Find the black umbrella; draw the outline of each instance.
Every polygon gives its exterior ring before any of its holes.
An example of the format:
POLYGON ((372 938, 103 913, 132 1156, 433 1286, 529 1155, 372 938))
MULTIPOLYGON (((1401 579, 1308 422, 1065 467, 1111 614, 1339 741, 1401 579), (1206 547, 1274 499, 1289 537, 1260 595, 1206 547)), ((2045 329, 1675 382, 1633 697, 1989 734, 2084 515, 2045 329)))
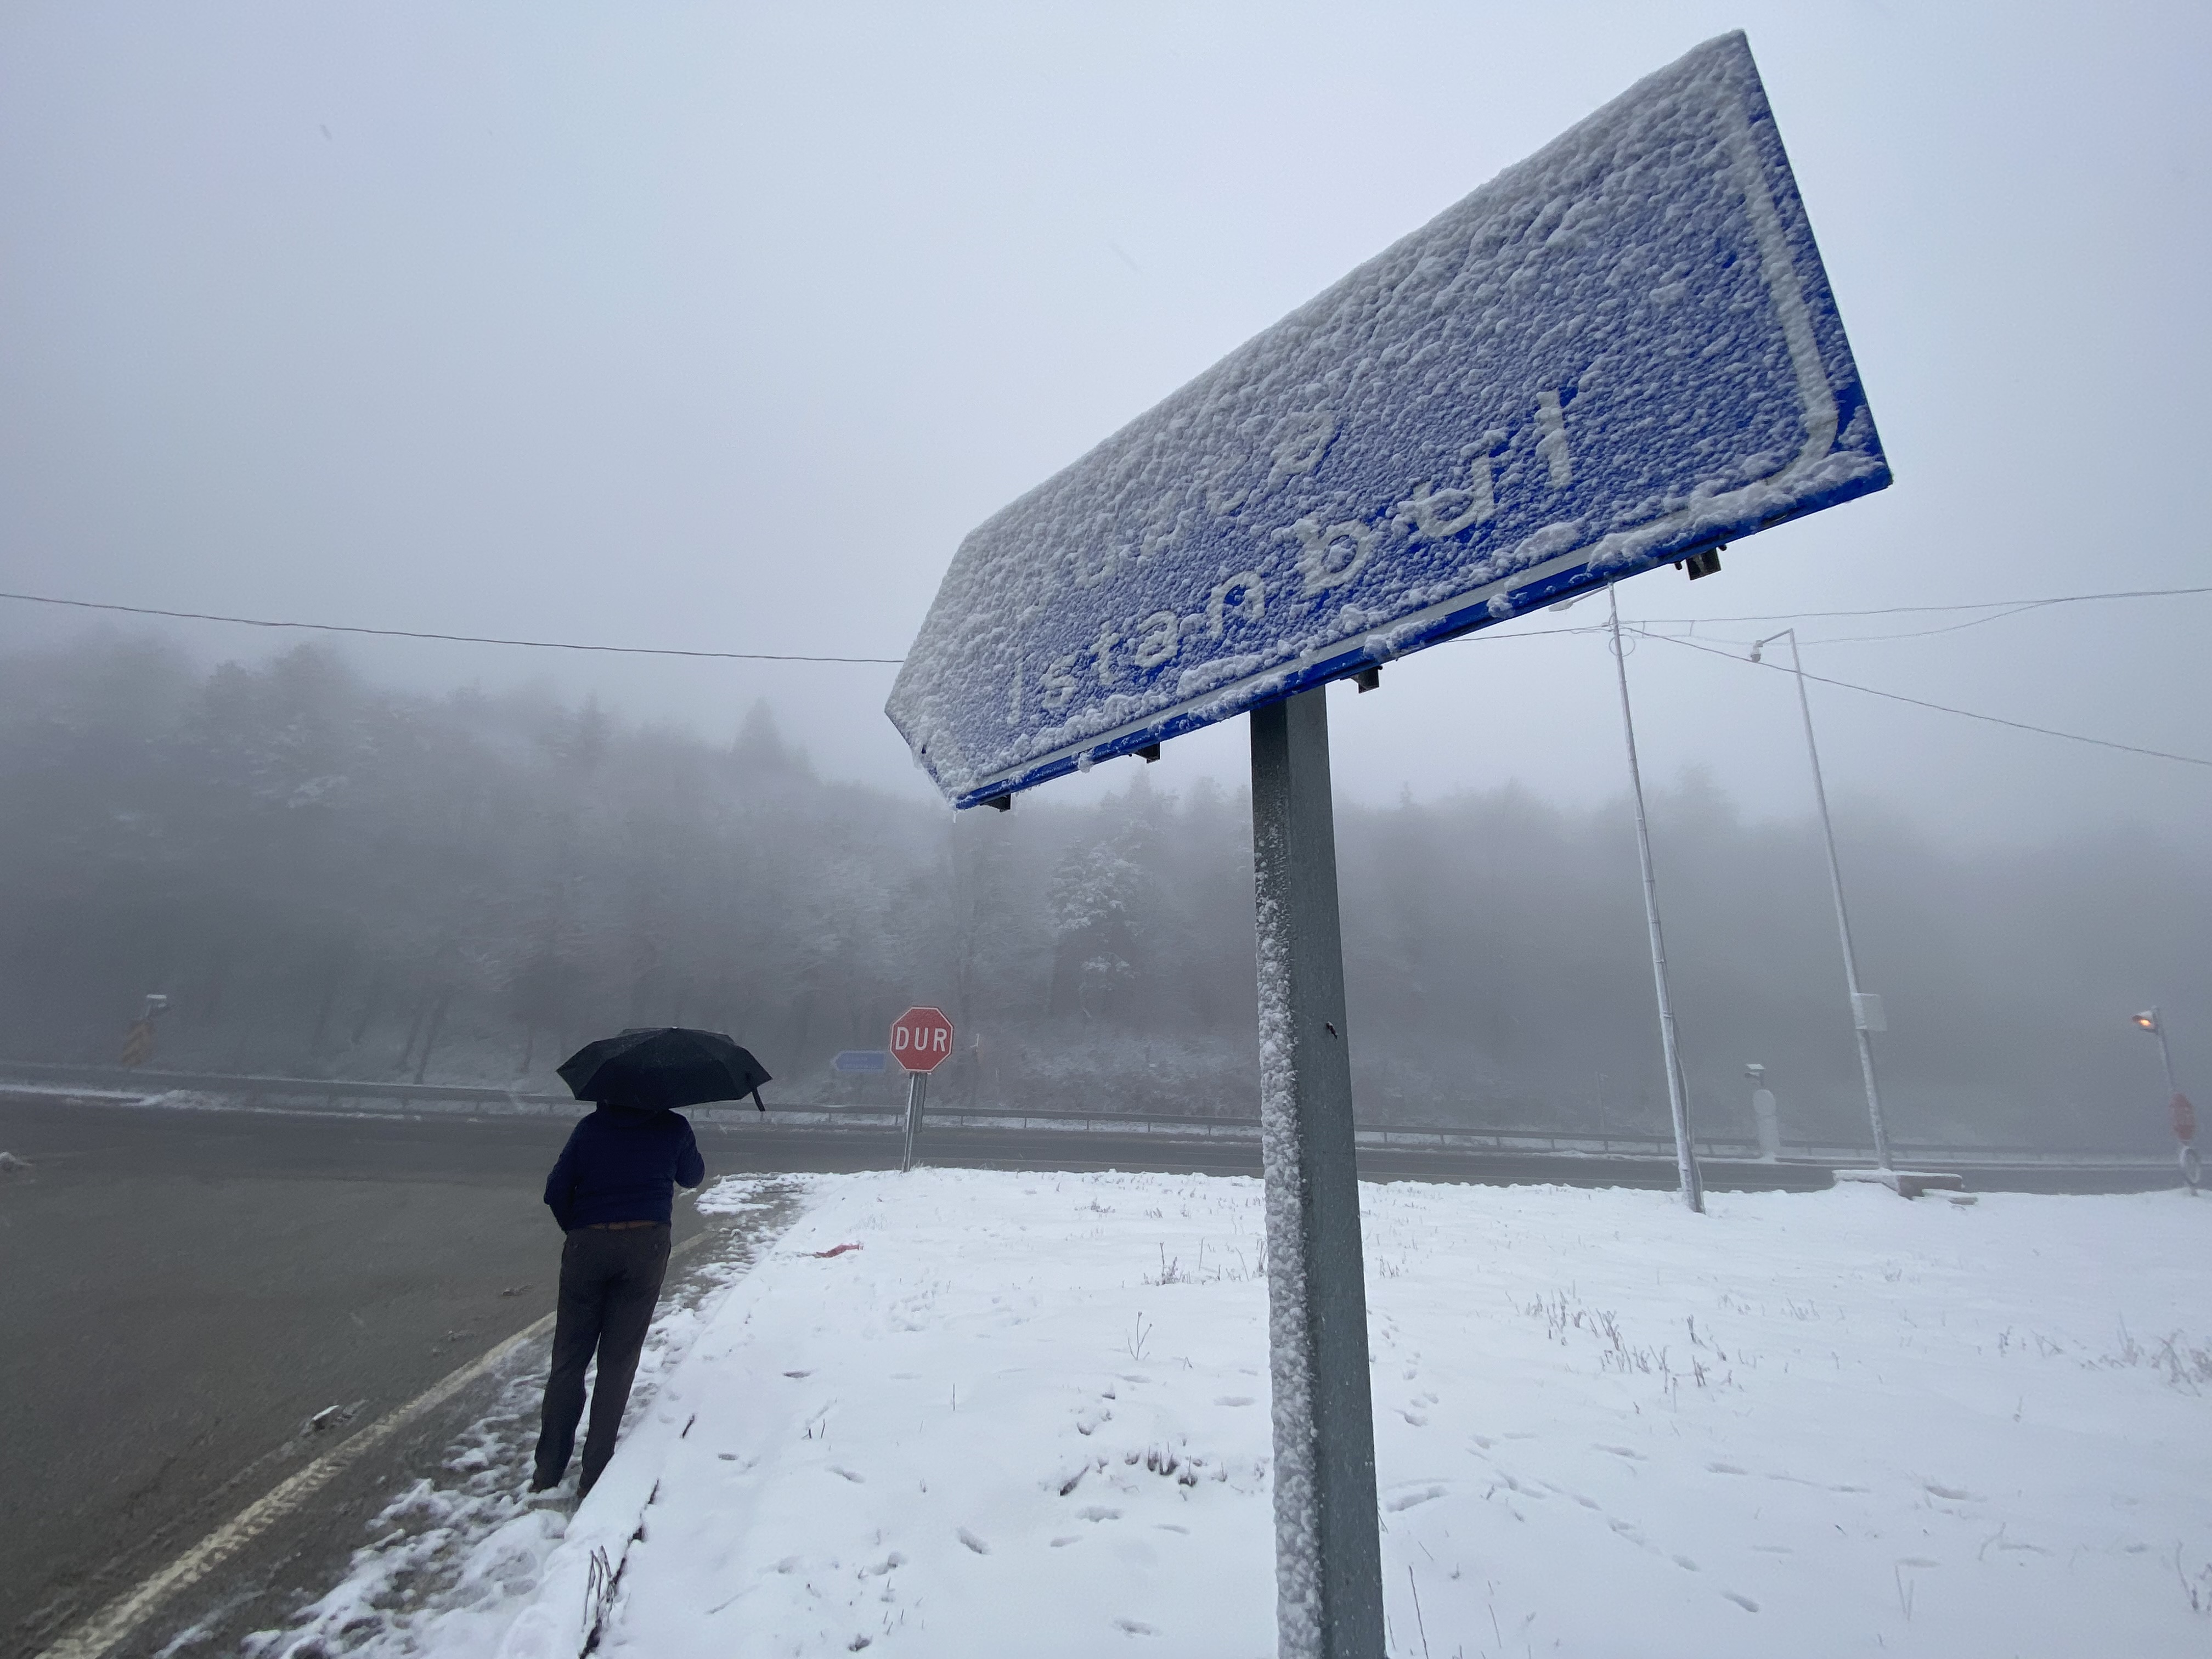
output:
POLYGON ((753 1055, 724 1034, 681 1028, 637 1028, 588 1044, 556 1068, 576 1097, 647 1108, 671 1109, 751 1096, 759 1110, 766 1111, 757 1091, 771 1077, 753 1055))

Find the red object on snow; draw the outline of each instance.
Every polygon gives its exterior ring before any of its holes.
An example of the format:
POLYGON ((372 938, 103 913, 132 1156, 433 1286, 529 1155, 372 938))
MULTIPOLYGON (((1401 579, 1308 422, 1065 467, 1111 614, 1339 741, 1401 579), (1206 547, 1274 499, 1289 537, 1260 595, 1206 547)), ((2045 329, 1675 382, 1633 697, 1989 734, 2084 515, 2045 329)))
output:
POLYGON ((890 1029, 889 1048, 893 1058, 908 1073, 930 1073, 952 1056, 954 1028, 951 1022, 940 1010, 931 1006, 916 1006, 900 1016, 890 1029))
POLYGON ((2171 1103, 2172 1121, 2174 1132, 2179 1140, 2185 1146, 2194 1141, 2197 1127, 2195 1108, 2185 1095, 2175 1093, 2171 1103))
POLYGON ((847 1243, 820 1252, 811 1253, 817 1258, 835 1257, 848 1252, 861 1249, 862 1244, 856 1243, 847 1243))

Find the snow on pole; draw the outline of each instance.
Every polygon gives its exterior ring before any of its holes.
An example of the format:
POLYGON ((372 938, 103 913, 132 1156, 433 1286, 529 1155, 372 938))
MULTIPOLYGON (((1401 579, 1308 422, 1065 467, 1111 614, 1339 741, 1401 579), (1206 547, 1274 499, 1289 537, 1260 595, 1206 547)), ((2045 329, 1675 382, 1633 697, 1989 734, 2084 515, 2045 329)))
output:
POLYGON ((1324 690, 1317 688, 1252 711, 1251 729, 1262 1145, 1266 1198, 1279 1656, 1284 1659, 1382 1659, 1383 1630, 1373 1425, 1324 690))

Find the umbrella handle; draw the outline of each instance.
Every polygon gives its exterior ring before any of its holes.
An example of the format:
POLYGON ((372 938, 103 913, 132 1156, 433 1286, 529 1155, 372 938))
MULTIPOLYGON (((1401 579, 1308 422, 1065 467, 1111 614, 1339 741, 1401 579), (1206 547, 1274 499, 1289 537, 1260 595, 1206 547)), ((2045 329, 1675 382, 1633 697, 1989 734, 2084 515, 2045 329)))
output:
POLYGON ((753 1099, 758 1110, 764 1114, 766 1109, 764 1103, 762 1100, 758 1088, 755 1087, 751 1092, 753 1099))

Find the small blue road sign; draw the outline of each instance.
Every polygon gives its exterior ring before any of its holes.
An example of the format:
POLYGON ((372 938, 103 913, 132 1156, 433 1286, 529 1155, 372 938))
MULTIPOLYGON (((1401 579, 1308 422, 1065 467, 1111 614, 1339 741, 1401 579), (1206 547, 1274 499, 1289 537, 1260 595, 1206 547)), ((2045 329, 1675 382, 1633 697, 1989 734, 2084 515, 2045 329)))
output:
POLYGON ((1740 33, 1712 40, 1648 79, 1323 293, 970 533, 960 547, 886 705, 920 761, 956 805, 978 805, 1662 563, 1698 562, 1729 540, 1885 486, 1890 477, 1806 215, 1747 43, 1740 33))
POLYGON ((889 1068, 890 1055, 886 1050, 846 1050, 835 1054, 832 1062, 832 1070, 841 1073, 884 1073, 889 1068))

